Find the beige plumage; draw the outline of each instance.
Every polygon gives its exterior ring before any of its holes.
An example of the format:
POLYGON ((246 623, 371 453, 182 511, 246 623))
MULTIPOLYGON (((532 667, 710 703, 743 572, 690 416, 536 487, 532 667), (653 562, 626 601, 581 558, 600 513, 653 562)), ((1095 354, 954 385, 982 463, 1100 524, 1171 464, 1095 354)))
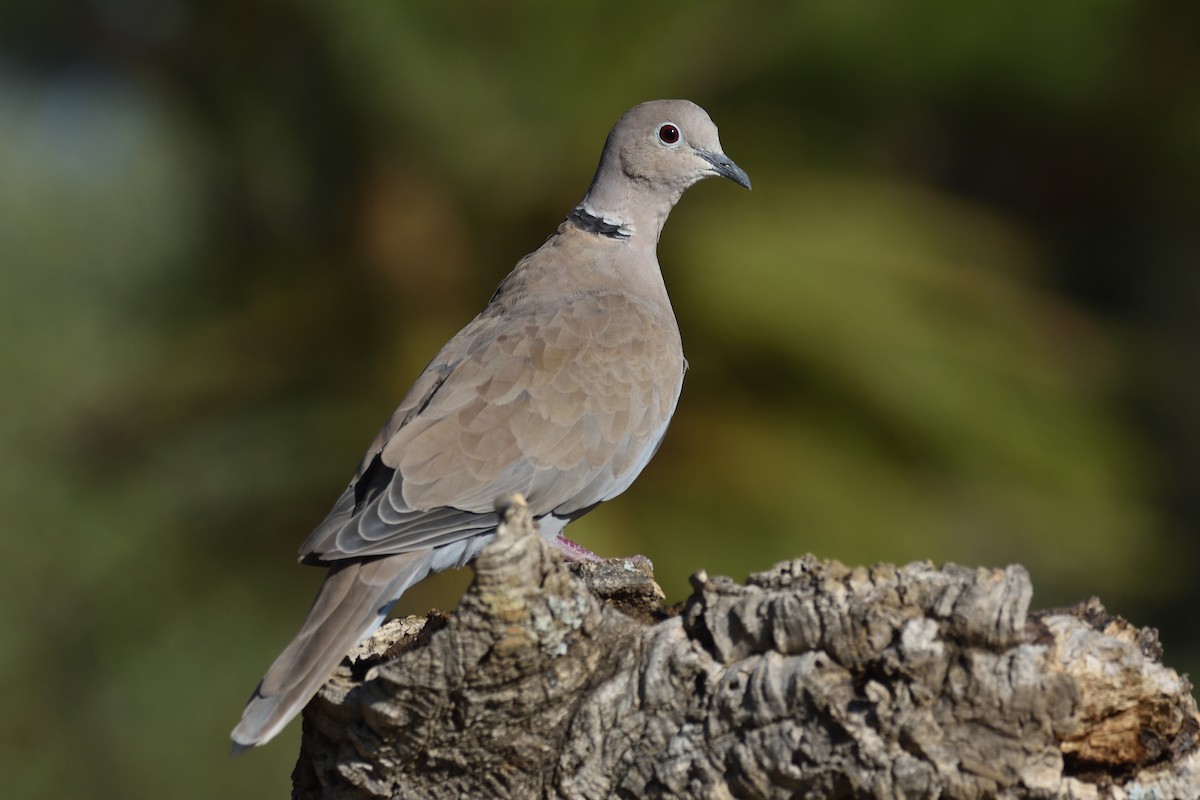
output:
POLYGON ((430 573, 468 562, 495 535, 495 500, 518 491, 524 494, 545 538, 558 542, 570 558, 591 555, 559 535, 566 523, 627 489, 660 444, 679 397, 685 366, 679 332, 658 265, 656 247, 664 221, 686 188, 707 176, 721 175, 749 188, 749 177, 722 153, 715 126, 702 109, 686 100, 646 102, 628 111, 612 129, 588 194, 543 246, 517 263, 480 314, 438 352, 369 448, 347 490, 301 548, 301 561, 331 568, 299 633, 270 667, 232 733, 236 751, 267 742, 303 707, 349 650, 383 621, 391 605, 407 588, 430 573))

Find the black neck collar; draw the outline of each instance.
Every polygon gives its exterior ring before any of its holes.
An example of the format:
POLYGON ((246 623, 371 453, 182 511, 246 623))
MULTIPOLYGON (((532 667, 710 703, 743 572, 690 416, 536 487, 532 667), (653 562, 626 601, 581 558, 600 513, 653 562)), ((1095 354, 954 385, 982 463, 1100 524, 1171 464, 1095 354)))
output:
POLYGON ((582 230, 605 237, 620 240, 627 240, 631 237, 629 230, 618 224, 611 223, 589 212, 582 206, 578 206, 568 215, 567 220, 582 230))

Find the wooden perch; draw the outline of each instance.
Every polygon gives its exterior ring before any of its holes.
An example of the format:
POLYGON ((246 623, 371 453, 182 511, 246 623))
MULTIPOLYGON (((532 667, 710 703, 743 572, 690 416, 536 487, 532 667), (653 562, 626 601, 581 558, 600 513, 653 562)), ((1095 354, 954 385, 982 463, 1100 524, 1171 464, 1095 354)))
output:
POLYGON ((1200 798, 1197 710, 1187 680, 1161 664, 1155 631, 1136 629, 1092 600, 1073 608, 1029 614, 1030 578, 1021 566, 997 570, 918 564, 850 568, 808 556, 751 576, 745 585, 701 572, 692 577, 694 592, 680 610, 666 611, 646 560, 620 560, 569 567, 537 536, 527 510, 518 497, 507 506, 498 536, 476 559, 474 581, 455 613, 395 621, 362 646, 356 663, 343 666, 306 710, 302 751, 293 778, 297 798, 1130 798, 1200 798))

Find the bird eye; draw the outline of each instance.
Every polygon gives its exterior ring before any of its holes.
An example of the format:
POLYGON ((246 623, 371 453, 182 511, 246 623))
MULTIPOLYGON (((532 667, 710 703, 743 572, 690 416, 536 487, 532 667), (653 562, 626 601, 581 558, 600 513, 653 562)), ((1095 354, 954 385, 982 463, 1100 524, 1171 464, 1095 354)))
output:
POLYGON ((657 133, 659 140, 665 144, 669 145, 673 145, 678 143, 681 137, 680 131, 674 124, 668 123, 664 123, 658 127, 657 133))

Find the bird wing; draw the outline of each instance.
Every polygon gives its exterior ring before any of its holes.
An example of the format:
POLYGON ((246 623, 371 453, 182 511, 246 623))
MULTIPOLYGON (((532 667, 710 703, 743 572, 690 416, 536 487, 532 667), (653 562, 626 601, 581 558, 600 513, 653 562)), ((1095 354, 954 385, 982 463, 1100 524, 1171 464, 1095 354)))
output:
POLYGON ((496 498, 522 492, 535 516, 571 517, 624 491, 643 468, 659 444, 678 400, 683 374, 682 352, 673 312, 618 292, 596 292, 563 298, 561 302, 493 313, 487 309, 444 347, 423 373, 368 452, 354 481, 300 550, 305 560, 321 562, 412 552, 494 530, 496 498))

